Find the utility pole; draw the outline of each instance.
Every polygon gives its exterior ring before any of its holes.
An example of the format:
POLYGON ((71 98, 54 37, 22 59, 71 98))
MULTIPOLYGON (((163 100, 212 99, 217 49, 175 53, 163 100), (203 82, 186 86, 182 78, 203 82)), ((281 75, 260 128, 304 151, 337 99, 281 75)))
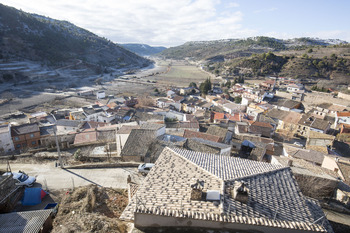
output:
MULTIPOLYGON (((55 123, 53 128, 55 139, 57 150, 58 157, 59 159, 59 163, 61 168, 64 168, 64 164, 63 166, 60 150, 60 148, 56 132, 57 128, 57 126, 56 122, 55 123)), ((55 119, 54 115, 51 114, 54 119, 56 121, 56 118, 55 119)))

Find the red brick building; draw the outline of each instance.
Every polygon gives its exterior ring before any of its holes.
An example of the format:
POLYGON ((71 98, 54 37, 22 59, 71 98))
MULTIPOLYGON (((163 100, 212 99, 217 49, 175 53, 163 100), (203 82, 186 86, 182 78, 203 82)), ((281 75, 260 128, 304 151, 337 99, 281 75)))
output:
POLYGON ((26 124, 18 126, 13 126, 11 129, 11 135, 14 146, 17 151, 19 149, 22 150, 26 148, 32 148, 39 147, 40 145, 40 130, 38 124, 39 123, 34 123, 30 124, 26 124))

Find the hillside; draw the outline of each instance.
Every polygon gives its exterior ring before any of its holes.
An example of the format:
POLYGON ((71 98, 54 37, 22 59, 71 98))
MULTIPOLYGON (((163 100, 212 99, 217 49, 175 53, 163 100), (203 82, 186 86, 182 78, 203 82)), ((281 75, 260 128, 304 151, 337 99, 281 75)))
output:
POLYGON ((119 44, 123 47, 128 50, 141 56, 148 56, 159 53, 166 49, 166 47, 160 47, 162 46, 156 47, 151 46, 144 44, 133 44, 129 43, 131 44, 119 44))
POLYGON ((263 78, 266 76, 277 76, 294 78, 299 79, 304 83, 312 85, 316 84, 336 88, 342 85, 350 85, 350 44, 344 41, 334 39, 327 40, 307 38, 300 38, 284 40, 266 37, 256 37, 241 40, 235 39, 225 40, 194 42, 189 42, 179 46, 167 49, 162 52, 158 55, 169 59, 189 59, 200 62, 205 70, 210 72, 218 76, 226 77, 243 76, 249 78, 263 78))
POLYGON ((39 62, 40 64, 54 67, 58 67, 70 64, 74 61, 79 60, 86 64, 99 66, 119 68, 128 67, 143 67, 149 65, 150 61, 137 55, 106 39, 98 36, 86 30, 76 26, 66 21, 61 21, 37 15, 26 13, 17 9, 0 4, 0 59, 5 62, 10 61, 21 61, 26 60, 39 62))
POLYGON ((326 40, 307 38, 298 38, 286 40, 260 36, 258 37, 243 39, 233 39, 209 41, 204 41, 188 42, 180 46, 172 47, 161 52, 159 55, 165 58, 178 59, 190 58, 196 60, 207 60, 222 61, 225 59, 230 59, 238 57, 247 57, 257 53, 262 53, 270 51, 278 51, 298 49, 303 49, 310 46, 325 46, 344 43, 348 43, 340 40, 326 40))
POLYGON ((204 67, 206 70, 220 76, 226 77, 243 76, 252 78, 256 78, 268 76, 275 76, 295 78, 300 80, 306 84, 312 85, 317 84, 324 87, 328 87, 337 88, 343 85, 350 85, 350 45, 337 45, 339 46, 325 47, 319 47, 311 49, 301 50, 292 50, 273 53, 271 52, 259 54, 255 54, 249 57, 243 57, 227 60, 223 62, 208 62, 204 67))

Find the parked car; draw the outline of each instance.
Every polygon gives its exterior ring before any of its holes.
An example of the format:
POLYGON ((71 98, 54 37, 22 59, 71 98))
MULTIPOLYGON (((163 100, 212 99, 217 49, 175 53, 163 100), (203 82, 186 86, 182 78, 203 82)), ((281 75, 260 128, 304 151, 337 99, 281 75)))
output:
POLYGON ((138 167, 138 171, 142 174, 144 175, 148 173, 154 165, 153 163, 143 163, 145 164, 140 164, 138 167))
POLYGON ((293 144, 300 147, 303 147, 303 144, 299 142, 294 142, 293 144))
MULTIPOLYGON (((36 177, 30 176, 29 176, 25 173, 21 171, 17 172, 12 172, 13 178, 14 179, 17 181, 16 185, 23 186, 31 187, 36 181, 36 177)), ((3 174, 3 176, 7 176, 11 175, 11 172, 7 172, 3 174)))

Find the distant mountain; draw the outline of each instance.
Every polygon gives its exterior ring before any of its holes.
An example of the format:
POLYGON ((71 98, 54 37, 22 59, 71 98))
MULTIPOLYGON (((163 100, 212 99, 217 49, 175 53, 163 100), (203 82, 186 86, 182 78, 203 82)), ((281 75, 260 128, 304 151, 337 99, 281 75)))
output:
POLYGON ((128 44, 119 44, 123 47, 128 50, 137 54, 141 56, 148 56, 159 53, 166 49, 166 47, 155 47, 144 44, 134 44, 130 43, 128 44))
POLYGON ((178 59, 191 58, 195 60, 201 60, 206 59, 216 61, 222 61, 226 59, 230 59, 240 57, 247 57, 257 53, 262 53, 270 51, 278 51, 294 49, 302 49, 311 46, 325 46, 341 44, 347 44, 347 42, 339 40, 325 40, 314 38, 300 38, 284 40, 260 36, 261 37, 256 37, 244 39, 231 39, 208 41, 200 41, 188 42, 179 46, 169 48, 161 52, 159 55, 167 58, 178 59))
POLYGON ((0 59, 7 61, 21 61, 26 60, 39 62, 44 65, 55 67, 71 64, 75 61, 79 60, 86 64, 105 67, 122 68, 128 67, 133 68, 144 67, 149 65, 151 61, 139 56, 108 40, 100 37, 82 28, 76 26, 66 21, 61 21, 34 14, 26 13, 20 10, 0 4, 0 59))

